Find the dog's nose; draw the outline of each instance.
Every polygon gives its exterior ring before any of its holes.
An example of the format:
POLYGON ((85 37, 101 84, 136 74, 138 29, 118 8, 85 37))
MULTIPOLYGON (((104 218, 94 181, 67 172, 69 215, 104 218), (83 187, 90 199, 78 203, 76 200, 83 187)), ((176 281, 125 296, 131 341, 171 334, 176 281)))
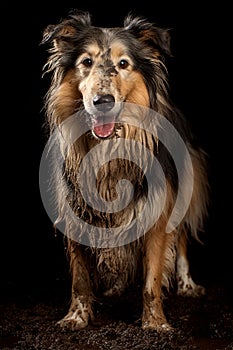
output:
POLYGON ((105 95, 96 95, 93 100, 93 103, 97 110, 103 112, 107 112, 111 110, 114 106, 115 102, 115 99, 113 95, 107 94, 105 95))

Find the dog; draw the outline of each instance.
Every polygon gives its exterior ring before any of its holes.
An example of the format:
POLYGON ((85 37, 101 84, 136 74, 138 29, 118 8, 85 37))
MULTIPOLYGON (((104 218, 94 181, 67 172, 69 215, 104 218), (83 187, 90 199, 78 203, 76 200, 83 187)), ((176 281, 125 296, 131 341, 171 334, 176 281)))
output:
POLYGON ((189 234, 199 241, 199 233, 203 231, 208 209, 208 193, 207 154, 197 144, 187 120, 169 97, 169 86, 166 60, 172 56, 170 46, 170 29, 161 28, 142 17, 127 14, 122 27, 106 28, 93 26, 90 13, 74 10, 67 17, 54 25, 49 25, 44 29, 41 44, 48 45, 48 58, 43 68, 44 73, 52 73, 51 82, 45 97, 44 106, 49 136, 56 134, 54 143, 58 146, 53 157, 54 166, 51 176, 55 178, 53 190, 57 211, 54 227, 59 227, 59 222, 64 222, 64 231, 67 243, 72 284, 70 307, 66 316, 57 323, 63 328, 75 330, 83 328, 94 320, 94 302, 99 295, 117 298, 131 286, 140 281, 142 290, 142 329, 155 329, 157 332, 172 330, 163 310, 164 291, 176 283, 177 293, 184 296, 199 296, 205 294, 205 289, 194 282, 190 274, 187 253, 187 243, 189 234), (135 191, 124 190, 130 180, 135 191), (62 166, 57 160, 62 153, 62 166), (112 205, 108 211, 107 204, 112 205), (172 225, 171 217, 175 218, 172 225))

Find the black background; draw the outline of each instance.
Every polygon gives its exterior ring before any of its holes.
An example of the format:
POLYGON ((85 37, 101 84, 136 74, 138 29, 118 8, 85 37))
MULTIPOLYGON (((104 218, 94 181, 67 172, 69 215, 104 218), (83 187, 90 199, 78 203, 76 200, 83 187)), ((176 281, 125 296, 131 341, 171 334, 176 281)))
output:
POLYGON ((52 225, 41 202, 39 187, 39 165, 45 142, 43 131, 44 114, 42 109, 44 96, 49 86, 49 77, 42 78, 42 68, 46 61, 47 55, 45 48, 39 45, 44 28, 49 24, 55 24, 73 8, 91 11, 94 25, 107 26, 117 26, 122 24, 125 15, 130 11, 137 15, 142 15, 162 27, 171 28, 173 58, 169 62, 171 94, 173 99, 189 120, 201 146, 209 154, 209 174, 211 190, 211 201, 206 228, 206 233, 203 237, 204 245, 194 243, 190 251, 193 272, 196 279, 205 285, 220 285, 230 292, 233 268, 232 189, 232 142, 233 138, 232 117, 232 9, 227 2, 207 2, 149 1, 135 2, 119 1, 87 3, 66 1, 61 3, 41 2, 13 5, 13 3, 1 4, 1 120, 2 142, 1 162, 2 186, 2 226, 0 240, 1 266, 0 282, 2 290, 7 293, 18 293, 46 289, 66 277, 67 271, 66 260, 61 236, 55 237, 52 225))

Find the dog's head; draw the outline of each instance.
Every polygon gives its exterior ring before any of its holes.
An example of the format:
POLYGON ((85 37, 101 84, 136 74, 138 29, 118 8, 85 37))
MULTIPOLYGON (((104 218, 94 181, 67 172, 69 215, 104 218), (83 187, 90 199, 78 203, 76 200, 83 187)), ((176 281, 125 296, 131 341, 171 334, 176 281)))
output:
POLYGON ((68 18, 55 25, 50 25, 45 29, 42 43, 49 43, 51 54, 45 67, 49 71, 54 71, 53 85, 50 91, 50 103, 52 99, 52 113, 58 123, 71 115, 79 108, 84 108, 91 118, 92 132, 98 138, 108 138, 113 134, 116 121, 124 102, 129 102, 148 107, 154 107, 157 92, 165 89, 166 82, 163 61, 164 55, 170 55, 170 37, 167 30, 156 27, 142 18, 129 15, 125 18, 124 27, 114 28, 100 28, 92 25, 89 13, 78 13, 71 14, 68 18))

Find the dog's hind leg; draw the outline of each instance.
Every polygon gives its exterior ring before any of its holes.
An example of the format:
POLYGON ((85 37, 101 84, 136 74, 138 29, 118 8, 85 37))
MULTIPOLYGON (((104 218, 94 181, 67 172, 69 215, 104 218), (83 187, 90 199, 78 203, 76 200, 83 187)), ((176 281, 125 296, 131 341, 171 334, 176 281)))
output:
POLYGON ((177 253, 177 270, 176 275, 178 287, 177 288, 177 293, 178 295, 187 296, 197 297, 205 294, 205 288, 199 285, 195 284, 190 274, 189 267, 189 263, 187 255, 187 235, 183 232, 182 232, 178 240, 177 253))
POLYGON ((144 275, 143 298, 143 304, 142 327, 144 329, 156 329, 158 332, 171 330, 172 328, 167 321, 163 311, 162 300, 162 286, 164 275, 169 270, 175 269, 171 265, 174 265, 174 257, 171 257, 169 264, 167 260, 169 253, 171 253, 171 247, 174 246, 174 238, 173 234, 168 234, 163 231, 158 231, 153 228, 146 235, 145 242, 143 262, 144 275), (171 267, 166 266, 170 264, 171 267))
POLYGON ((93 297, 90 282, 88 267, 85 260, 81 246, 74 242, 70 241, 68 247, 69 252, 70 256, 70 263, 72 282, 72 296, 70 308, 68 314, 61 320, 57 323, 64 329, 67 328, 73 330, 81 329, 87 326, 90 318, 93 319, 92 306, 93 297))

